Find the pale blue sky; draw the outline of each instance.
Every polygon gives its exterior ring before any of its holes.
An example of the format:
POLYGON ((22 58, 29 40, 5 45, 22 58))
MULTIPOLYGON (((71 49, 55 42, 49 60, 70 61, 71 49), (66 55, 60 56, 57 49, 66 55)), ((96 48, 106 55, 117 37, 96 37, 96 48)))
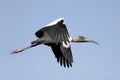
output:
POLYGON ((0 40, 0 80, 120 80, 120 35, 119 37, 120 31, 120 0, 42 0, 0 0, 0 40), (88 43, 84 44, 77 43, 79 44, 71 44, 73 56, 74 60, 73 67, 68 69, 68 68, 61 67, 57 62, 50 48, 46 46, 42 45, 36 47, 28 50, 16 55, 9 55, 12 50, 25 47, 30 44, 30 42, 36 39, 34 33, 45 25, 54 20, 61 17, 63 17, 67 26, 69 32, 71 36, 75 36, 80 35, 85 36, 91 39, 98 41, 101 45, 99 46, 92 44, 88 43))

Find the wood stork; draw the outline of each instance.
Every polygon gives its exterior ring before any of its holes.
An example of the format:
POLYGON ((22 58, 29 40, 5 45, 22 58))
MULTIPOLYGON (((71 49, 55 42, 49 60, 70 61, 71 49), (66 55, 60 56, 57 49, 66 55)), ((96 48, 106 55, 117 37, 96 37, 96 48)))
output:
POLYGON ((57 62, 60 63, 61 67, 63 65, 65 68, 67 65, 68 69, 71 65, 72 68, 73 58, 71 50, 70 43, 71 42, 91 42, 99 45, 99 43, 93 40, 87 38, 83 36, 71 37, 68 32, 68 31, 64 22, 64 18, 60 18, 50 23, 41 29, 36 32, 35 34, 37 37, 37 39, 36 40, 31 42, 31 45, 25 48, 18 50, 13 51, 12 54, 15 54, 21 52, 25 50, 36 46, 42 44, 46 44, 44 45, 50 46, 54 54, 57 59, 57 62))

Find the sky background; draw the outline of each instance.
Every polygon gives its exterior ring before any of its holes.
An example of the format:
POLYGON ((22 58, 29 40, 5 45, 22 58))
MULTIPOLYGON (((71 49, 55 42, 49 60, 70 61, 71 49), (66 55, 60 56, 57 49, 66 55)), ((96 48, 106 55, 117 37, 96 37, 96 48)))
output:
POLYGON ((0 80, 120 80, 120 24, 120 0, 0 0, 0 80), (95 40, 100 43, 100 46, 90 43, 71 43, 71 46, 74 60, 73 67, 71 68, 65 68, 60 66, 57 62, 50 48, 44 45, 40 45, 34 48, 25 51, 19 54, 13 55, 9 54, 12 50, 22 48, 27 46, 31 43, 30 42, 36 39, 36 37, 34 33, 45 25, 52 21, 60 17, 64 17, 67 28, 71 36, 77 36, 79 35, 87 37, 91 39, 95 40))

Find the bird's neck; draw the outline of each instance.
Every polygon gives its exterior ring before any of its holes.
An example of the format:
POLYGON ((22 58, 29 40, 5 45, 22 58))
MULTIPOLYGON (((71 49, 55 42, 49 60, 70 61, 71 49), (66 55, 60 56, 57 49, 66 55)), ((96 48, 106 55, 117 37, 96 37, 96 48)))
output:
POLYGON ((75 36, 77 37, 72 37, 72 41, 70 42, 84 42, 84 37, 82 36, 75 36))

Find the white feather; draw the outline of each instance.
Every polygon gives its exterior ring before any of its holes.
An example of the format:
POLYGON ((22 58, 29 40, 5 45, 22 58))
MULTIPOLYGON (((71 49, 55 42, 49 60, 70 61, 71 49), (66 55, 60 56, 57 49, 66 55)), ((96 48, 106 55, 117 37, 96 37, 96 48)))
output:
POLYGON ((72 40, 72 37, 70 37, 72 36, 68 37, 69 42, 73 41, 72 40))
POLYGON ((62 41, 62 43, 63 47, 67 48, 71 47, 70 46, 69 42, 65 42, 67 43, 66 45, 64 41, 62 41))
POLYGON ((46 25, 46 26, 50 26, 54 25, 58 22, 62 20, 64 20, 64 18, 60 18, 58 19, 57 19, 54 21, 46 25))

